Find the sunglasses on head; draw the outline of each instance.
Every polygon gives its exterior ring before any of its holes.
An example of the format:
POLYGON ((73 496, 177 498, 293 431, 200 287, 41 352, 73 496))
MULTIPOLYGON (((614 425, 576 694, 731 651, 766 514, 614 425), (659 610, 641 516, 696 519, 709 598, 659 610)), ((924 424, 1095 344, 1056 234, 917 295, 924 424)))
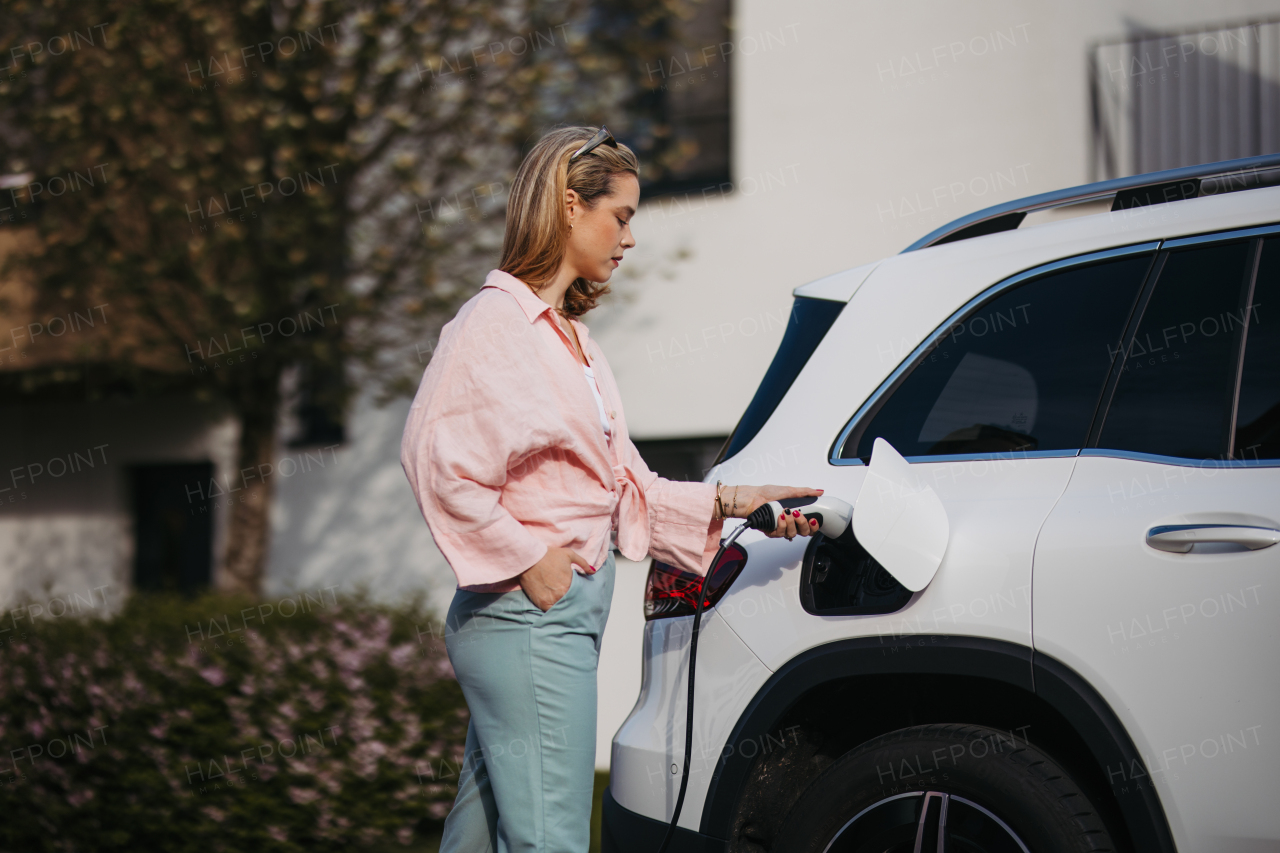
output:
POLYGON ((572 162, 578 158, 589 153, 601 144, 608 144, 616 148, 617 144, 612 134, 602 125, 597 133, 585 144, 569 157, 569 162, 572 162))

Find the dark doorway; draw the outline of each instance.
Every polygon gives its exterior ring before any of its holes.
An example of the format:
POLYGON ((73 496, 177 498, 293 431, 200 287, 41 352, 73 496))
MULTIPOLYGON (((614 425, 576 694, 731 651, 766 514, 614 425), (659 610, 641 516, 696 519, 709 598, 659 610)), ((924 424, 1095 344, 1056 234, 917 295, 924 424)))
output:
POLYGON ((134 583, 137 590, 192 594, 208 586, 211 578, 212 515, 207 495, 214 471, 211 462, 136 466, 131 471, 136 544, 134 583))
POLYGON ((724 435, 699 438, 641 440, 634 440, 635 447, 648 467, 660 476, 671 480, 701 482, 713 464, 717 454, 725 441, 724 435))

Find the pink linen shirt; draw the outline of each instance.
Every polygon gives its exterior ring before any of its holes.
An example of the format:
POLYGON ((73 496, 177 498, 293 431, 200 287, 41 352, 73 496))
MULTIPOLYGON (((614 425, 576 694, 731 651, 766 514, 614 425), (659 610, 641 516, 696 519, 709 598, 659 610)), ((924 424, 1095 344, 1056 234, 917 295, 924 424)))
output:
POLYGON ((606 358, 581 321, 571 319, 612 423, 611 441, 602 430, 596 403, 570 339, 556 321, 554 309, 514 276, 494 269, 483 286, 443 328, 412 405, 402 440, 401 462, 434 539, 464 589, 497 593, 519 589, 517 576, 539 561, 551 546, 574 549, 598 569, 610 550, 610 532, 616 530, 617 549, 628 559, 641 561, 647 554, 688 571, 705 574, 718 547, 724 522, 712 519, 715 484, 667 480, 648 469, 629 437, 619 392, 606 358))

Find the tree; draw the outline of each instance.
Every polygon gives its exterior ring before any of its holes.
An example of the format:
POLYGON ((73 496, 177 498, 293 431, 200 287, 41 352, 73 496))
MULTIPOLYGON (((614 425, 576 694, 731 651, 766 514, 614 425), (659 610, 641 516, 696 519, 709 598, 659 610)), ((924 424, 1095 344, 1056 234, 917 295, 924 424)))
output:
MULTIPOLYGON (((225 401, 240 423, 237 468, 250 499, 231 504, 223 575, 229 587, 258 592, 265 566, 272 467, 283 376, 297 368, 307 404, 339 417, 353 390, 352 366, 371 368, 390 393, 411 388, 422 363, 401 356, 471 294, 458 274, 480 253, 493 260, 505 191, 522 147, 553 120, 599 121, 619 92, 635 89, 636 66, 608 52, 621 35, 594 45, 589 0, 444 0, 373 2, 358 0, 3 0, 0 5, 0 121, 9 143, 6 171, 37 176, 9 193, 14 203, 35 209, 33 248, 19 262, 37 284, 41 310, 109 302, 124 329, 96 359, 144 393, 175 386, 225 401), (78 192, 53 195, 48 186, 56 175, 77 182, 78 192), (494 217, 449 215, 450 200, 494 217), (79 181, 97 168, 101 181, 79 181)), ((625 39, 643 45, 662 29, 650 26, 625 39)), ((628 3, 613 3, 613 21, 636 17, 628 3)))

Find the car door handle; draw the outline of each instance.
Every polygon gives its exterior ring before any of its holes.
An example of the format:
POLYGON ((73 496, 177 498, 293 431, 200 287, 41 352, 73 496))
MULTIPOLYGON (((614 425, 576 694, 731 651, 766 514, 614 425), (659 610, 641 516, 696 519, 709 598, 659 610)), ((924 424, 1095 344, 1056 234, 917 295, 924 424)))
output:
POLYGON ((1185 525, 1169 525, 1153 527, 1147 532, 1146 543, 1155 549, 1173 553, 1188 553, 1197 543, 1228 543, 1240 545, 1249 550, 1257 550, 1269 547, 1280 541, 1280 530, 1270 528, 1253 526, 1212 524, 1189 524, 1185 525))

